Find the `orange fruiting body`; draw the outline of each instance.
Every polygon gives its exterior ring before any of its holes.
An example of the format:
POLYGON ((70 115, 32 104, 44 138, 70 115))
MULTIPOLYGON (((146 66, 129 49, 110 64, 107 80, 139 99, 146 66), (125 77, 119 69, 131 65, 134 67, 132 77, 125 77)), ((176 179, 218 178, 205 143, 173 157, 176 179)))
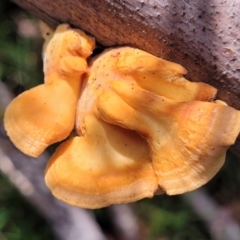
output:
POLYGON ((98 56, 89 58, 95 46, 94 39, 86 35, 82 31, 70 28, 67 24, 60 25, 55 32, 43 24, 42 29, 45 40, 43 55, 44 63, 45 83, 21 94, 9 105, 6 111, 4 121, 7 132, 12 141, 22 152, 35 157, 42 153, 50 144, 64 140, 75 127, 77 136, 71 137, 60 145, 48 162, 45 173, 46 184, 55 196, 59 199, 73 205, 86 208, 98 208, 114 204, 131 202, 165 192, 170 195, 179 194, 196 189, 206 183, 217 173, 224 163, 226 151, 235 141, 240 131, 240 112, 215 99, 217 90, 208 84, 191 82, 184 78, 186 71, 182 66, 156 57, 141 50, 129 47, 121 47, 108 49, 98 56))

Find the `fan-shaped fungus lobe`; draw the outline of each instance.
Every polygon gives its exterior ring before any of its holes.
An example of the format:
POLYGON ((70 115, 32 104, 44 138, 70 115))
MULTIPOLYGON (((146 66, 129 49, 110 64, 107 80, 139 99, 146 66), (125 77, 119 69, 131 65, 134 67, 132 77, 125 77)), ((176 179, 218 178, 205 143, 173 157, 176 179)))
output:
POLYGON ((89 208, 97 208, 106 206, 115 203, 121 203, 132 202, 147 197, 152 197, 158 188, 157 180, 152 168, 151 162, 148 156, 148 149, 144 140, 140 138, 137 133, 106 123, 92 115, 86 115, 84 120, 86 130, 84 136, 80 137, 74 137, 62 144, 51 158, 47 166, 45 177, 46 183, 56 197, 73 205, 89 208))
POLYGON ((7 132, 12 142, 23 152, 28 155, 36 157, 40 155, 49 145, 62 140, 66 138, 73 129, 74 125, 76 107, 79 96, 81 84, 81 78, 82 74, 88 71, 86 59, 92 52, 95 46, 94 39, 89 37, 79 30, 71 29, 66 23, 58 27, 52 37, 45 40, 49 43, 44 46, 45 51, 43 52, 45 83, 22 93, 11 102, 6 111, 4 121, 7 132))
POLYGON ((156 57, 138 49, 127 47, 108 49, 98 56, 91 58, 87 67, 86 58, 90 55, 94 47, 94 41, 79 30, 71 30, 68 25, 60 25, 54 34, 46 38, 44 61, 45 84, 37 87, 24 93, 14 100, 7 110, 5 117, 5 125, 9 135, 16 146, 28 155, 37 156, 50 144, 63 139, 67 137, 72 129, 75 121, 77 136, 70 138, 59 146, 47 165, 45 176, 46 183, 56 197, 70 204, 87 208, 97 208, 116 203, 123 203, 130 202, 165 192, 170 195, 183 193, 200 187, 212 178, 223 165, 227 148, 234 142, 240 130, 240 112, 226 105, 220 101, 213 102, 216 94, 216 89, 208 84, 190 82, 182 76, 187 73, 184 68, 179 65, 156 57))
POLYGON ((99 98, 98 107, 98 116, 108 122, 128 129, 135 130, 145 138, 148 142, 154 171, 157 177, 159 185, 162 188, 169 194, 178 194, 193 190, 201 186, 207 182, 217 173, 224 163, 226 151, 229 146, 233 144, 239 133, 240 129, 240 112, 230 107, 212 102, 193 101, 182 103, 178 103, 162 96, 157 95, 137 87, 120 81, 116 81, 111 83, 113 91, 106 92, 99 98), (118 107, 122 111, 112 111, 118 107))

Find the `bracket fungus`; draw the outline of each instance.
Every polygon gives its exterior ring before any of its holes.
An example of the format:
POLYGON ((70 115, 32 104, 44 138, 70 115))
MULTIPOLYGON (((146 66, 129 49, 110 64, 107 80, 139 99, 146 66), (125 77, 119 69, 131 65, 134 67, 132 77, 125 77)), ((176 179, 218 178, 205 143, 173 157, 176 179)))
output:
MULTIPOLYGON (((179 194, 196 189, 210 180, 219 170, 224 162, 227 148, 234 143, 240 131, 240 112, 215 99, 217 90, 208 84, 191 82, 182 76, 187 72, 182 66, 156 57, 141 50, 129 47, 119 47, 106 50, 98 56, 90 57, 94 46, 94 40, 79 30, 71 29, 67 24, 63 24, 51 35, 45 35, 44 54, 44 63, 45 83, 21 94, 9 106, 6 112, 4 121, 7 132, 16 147, 28 155, 37 156, 50 144, 69 138, 58 147, 48 163, 45 172, 45 183, 57 198, 70 204, 86 208, 100 208, 111 204, 131 202, 165 192, 170 195, 179 194), (75 125, 76 136, 68 137, 75 125)), ((47 32, 44 25, 43 33, 47 32)))
POLYGON ((179 194, 196 189, 206 183, 217 173, 224 163, 226 151, 229 146, 233 144, 240 131, 240 112, 230 107, 221 104, 210 102, 195 101, 179 103, 167 98, 142 89, 139 87, 118 80, 112 82, 111 86, 114 92, 106 92, 99 98, 98 107, 99 116, 107 122, 129 129, 135 130, 148 141, 153 168, 158 180, 158 183, 168 195, 179 194), (118 107, 122 111, 113 111, 118 107))
POLYGON ((45 42, 43 50, 44 72, 45 77, 44 84, 40 85, 22 93, 11 102, 6 111, 4 121, 7 132, 11 140, 15 145, 19 149, 26 154, 35 157, 39 156, 49 145, 65 139, 74 128, 76 106, 80 91, 82 75, 88 71, 86 58, 91 55, 95 45, 94 39, 88 36, 80 30, 72 29, 66 23, 59 26, 52 35, 51 29, 46 26, 42 25, 42 31, 45 38, 45 42))
POLYGON ((97 208, 106 206, 115 203, 123 203, 132 202, 147 197, 153 197, 154 192, 158 190, 157 180, 154 173, 151 162, 148 156, 148 150, 147 145, 143 139, 139 137, 137 133, 106 123, 92 115, 86 115, 84 123, 86 130, 84 136, 81 137, 77 136, 72 138, 61 144, 51 158, 47 166, 45 177, 46 183, 56 197, 71 204, 87 208, 97 208))

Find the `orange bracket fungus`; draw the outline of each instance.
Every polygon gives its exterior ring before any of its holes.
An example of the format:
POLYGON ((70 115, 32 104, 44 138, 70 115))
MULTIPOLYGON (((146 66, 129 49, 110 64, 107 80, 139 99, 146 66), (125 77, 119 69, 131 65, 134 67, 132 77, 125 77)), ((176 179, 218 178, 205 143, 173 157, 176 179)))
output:
POLYGON ((4 121, 8 135, 17 148, 30 156, 37 156, 53 143, 69 138, 59 146, 48 162, 45 173, 46 184, 55 196, 59 199, 73 205, 86 208, 99 208, 112 204, 132 202, 159 194, 166 193, 170 195, 179 194, 196 189, 206 183, 217 173, 224 163, 226 151, 235 141, 240 131, 240 112, 215 99, 217 90, 208 84, 190 82, 182 76, 187 72, 182 66, 156 57, 141 50, 129 47, 119 47, 106 50, 98 56, 90 57, 95 45, 93 39, 79 30, 70 28, 67 24, 60 25, 55 32, 43 24, 41 29, 45 39, 43 51, 45 83, 21 94, 9 105, 6 111, 4 121), (68 137, 75 127, 75 136, 68 137))
POLYGON ((45 40, 43 55, 45 80, 43 84, 22 93, 11 102, 6 111, 4 121, 7 132, 11 140, 15 145, 19 149, 26 154, 35 157, 39 156, 49 145, 61 141, 67 137, 74 127, 76 107, 82 81, 82 75, 88 71, 86 59, 92 52, 95 46, 94 39, 89 37, 79 30, 71 29, 66 23, 58 27, 53 35, 50 30, 52 29, 42 26, 42 30, 45 40))

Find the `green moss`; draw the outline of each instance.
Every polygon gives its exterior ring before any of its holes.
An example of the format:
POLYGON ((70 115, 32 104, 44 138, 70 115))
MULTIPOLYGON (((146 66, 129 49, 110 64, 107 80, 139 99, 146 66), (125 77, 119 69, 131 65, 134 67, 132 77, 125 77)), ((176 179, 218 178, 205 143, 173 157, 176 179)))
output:
POLYGON ((47 222, 39 215, 35 208, 30 205, 2 175, 0 175, 0 239, 17 240, 23 240, 28 239, 35 240, 50 239, 54 239, 54 236, 49 227, 47 222))
POLYGON ((145 199, 141 201, 136 203, 137 207, 136 208, 139 218, 144 220, 142 221, 148 226, 149 230, 148 234, 150 239, 157 239, 157 237, 167 237, 167 239, 194 239, 210 239, 208 231, 204 224, 201 220, 189 207, 182 198, 178 196, 174 196, 170 197, 165 195, 156 196, 152 199, 145 199))

